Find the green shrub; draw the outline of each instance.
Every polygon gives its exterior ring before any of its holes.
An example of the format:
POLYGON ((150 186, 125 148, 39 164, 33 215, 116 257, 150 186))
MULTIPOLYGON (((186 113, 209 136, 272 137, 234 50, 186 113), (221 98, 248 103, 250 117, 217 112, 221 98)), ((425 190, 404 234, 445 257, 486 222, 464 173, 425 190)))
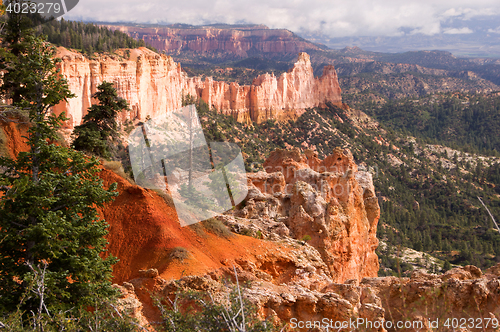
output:
POLYGON ((256 237, 256 232, 252 229, 248 228, 244 228, 238 231, 238 233, 242 235, 252 237, 256 237))
POLYGON ((302 239, 301 240, 301 241, 306 242, 311 240, 311 236, 309 235, 304 235, 302 239))
POLYGON ((8 332, 18 332, 41 331, 49 332, 64 331, 74 332, 93 331, 104 331, 129 332, 144 331, 145 329, 138 324, 137 320, 131 317, 132 313, 125 309, 121 308, 120 304, 114 299, 106 298, 96 298, 91 310, 81 307, 63 311, 51 310, 47 308, 45 301, 45 296, 49 291, 46 284, 45 277, 45 271, 42 271, 29 286, 17 309, 6 310, 0 311, 0 330, 8 332), (24 312, 19 308, 24 302, 33 300, 39 304, 38 309, 29 313, 24 312))
POLYGON ((135 128, 135 127, 132 121, 126 121, 124 125, 125 125, 124 131, 128 134, 130 134, 135 128))

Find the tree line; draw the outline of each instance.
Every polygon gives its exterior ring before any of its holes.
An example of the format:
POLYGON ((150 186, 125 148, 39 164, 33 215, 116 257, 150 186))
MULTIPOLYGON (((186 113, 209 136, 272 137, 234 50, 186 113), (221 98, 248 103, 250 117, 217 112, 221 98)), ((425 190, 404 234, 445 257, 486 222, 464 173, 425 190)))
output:
POLYGON ((36 28, 37 33, 47 36, 48 41, 55 45, 75 49, 90 56, 96 52, 100 53, 105 52, 112 52, 121 48, 135 48, 147 46, 144 40, 136 40, 124 33, 118 30, 112 31, 105 27, 101 27, 92 23, 88 23, 72 21, 61 19, 60 21, 54 20, 41 25, 36 28))

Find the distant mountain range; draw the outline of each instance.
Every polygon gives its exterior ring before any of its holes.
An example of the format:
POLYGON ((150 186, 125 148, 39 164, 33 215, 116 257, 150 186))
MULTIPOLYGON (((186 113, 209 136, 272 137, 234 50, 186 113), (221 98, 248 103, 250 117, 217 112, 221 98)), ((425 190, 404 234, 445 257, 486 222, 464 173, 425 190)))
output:
POLYGON ((300 36, 313 42, 321 43, 333 49, 340 49, 349 46, 349 47, 356 46, 370 51, 398 53, 410 50, 440 50, 447 51, 459 57, 483 57, 500 58, 500 34, 491 32, 478 32, 467 34, 442 34, 433 36, 429 36, 420 34, 412 35, 407 35, 400 37, 353 37, 331 38, 321 35, 308 33, 300 34, 300 36))

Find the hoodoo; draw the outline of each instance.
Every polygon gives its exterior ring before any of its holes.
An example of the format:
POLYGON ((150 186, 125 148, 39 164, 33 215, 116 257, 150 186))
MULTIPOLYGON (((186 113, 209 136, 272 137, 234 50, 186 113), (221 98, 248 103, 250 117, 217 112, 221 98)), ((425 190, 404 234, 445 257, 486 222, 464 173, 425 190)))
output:
POLYGON ((202 99, 208 104, 224 114, 231 115, 241 122, 255 122, 260 123, 270 119, 282 120, 295 118, 309 108, 323 105, 328 102, 341 106, 341 91, 334 66, 326 66, 321 77, 315 78, 308 53, 300 53, 297 61, 289 71, 277 77, 272 74, 265 74, 255 78, 251 86, 241 86, 236 83, 217 82, 210 77, 203 79, 196 77, 189 77, 171 57, 157 54, 145 48, 131 50, 127 58, 116 56, 102 56, 96 59, 88 59, 80 54, 72 52, 60 47, 57 55, 63 60, 60 64, 61 73, 68 81, 70 89, 77 97, 55 106, 55 112, 60 113, 64 111, 69 119, 67 127, 72 128, 80 123, 92 101, 91 97, 102 81, 113 82, 119 95, 127 100, 133 112, 123 115, 123 120, 136 118, 142 120, 148 116, 154 117, 181 107, 182 97, 189 94, 202 99))

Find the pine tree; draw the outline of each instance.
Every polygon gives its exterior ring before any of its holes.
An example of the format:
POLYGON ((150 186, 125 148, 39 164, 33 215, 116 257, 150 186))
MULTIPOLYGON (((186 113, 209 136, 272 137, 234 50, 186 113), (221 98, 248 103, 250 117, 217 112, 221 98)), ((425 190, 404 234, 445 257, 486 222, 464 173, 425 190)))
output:
POLYGON ((112 147, 116 142, 119 137, 118 128, 116 118, 119 112, 124 110, 128 110, 128 105, 125 99, 120 98, 114 88, 112 83, 104 82, 98 86, 98 92, 95 93, 93 97, 98 99, 99 103, 91 106, 83 119, 83 123, 75 128, 73 132, 74 139, 73 142, 73 147, 78 150, 84 151, 95 155, 108 158, 112 156, 112 147))
POLYGON ((451 269, 452 267, 449 261, 445 260, 443 267, 443 272, 445 272, 451 269))
MULTIPOLYGON (((99 218, 96 208, 115 197, 115 186, 106 191, 98 177, 98 160, 89 158, 79 152, 55 144, 57 137, 57 130, 65 119, 63 115, 51 115, 51 107, 73 96, 69 90, 67 83, 56 70, 55 48, 29 30, 22 30, 20 34, 24 49, 19 54, 12 54, 13 45, 7 44, 5 50, 10 53, 5 64, 11 84, 2 86, 1 90, 8 97, 16 96, 12 106, 29 111, 30 126, 28 138, 29 151, 20 153, 15 160, 3 157, 0 160, 0 310, 11 310, 19 306, 26 313, 38 311, 42 299, 30 291, 30 281, 35 278, 34 270, 45 268, 45 280, 46 291, 43 296, 43 302, 49 312, 59 310, 79 309, 83 306, 95 304, 97 298, 109 296, 116 292, 111 286, 111 266, 116 261, 113 257, 102 258, 107 243, 103 236, 107 234, 107 224, 99 218)), ((7 25, 3 35, 13 33, 17 27, 7 25)))
POLYGON ((9 67, 19 66, 16 63, 20 54, 26 51, 27 44, 25 38, 25 37, 33 23, 30 20, 26 15, 16 14, 7 15, 6 21, 2 23, 2 28, 0 42, 0 71, 5 71, 5 72, 2 78, 3 83, 2 87, 3 95, 7 93, 14 103, 19 102, 21 98, 20 95, 23 89, 23 86, 19 84, 18 71, 12 71, 9 67))

